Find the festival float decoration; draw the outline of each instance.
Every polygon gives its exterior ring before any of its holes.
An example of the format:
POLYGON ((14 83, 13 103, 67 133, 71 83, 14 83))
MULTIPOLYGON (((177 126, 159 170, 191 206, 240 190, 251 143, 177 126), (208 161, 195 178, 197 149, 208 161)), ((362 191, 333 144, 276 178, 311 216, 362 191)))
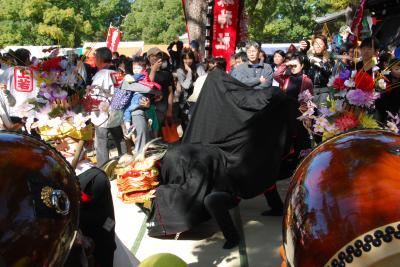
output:
POLYGON ((81 152, 83 148, 84 142, 93 138, 93 128, 90 122, 89 112, 98 106, 100 101, 87 95, 85 84, 83 80, 75 70, 69 66, 67 61, 61 57, 52 57, 44 60, 30 67, 31 72, 38 88, 36 97, 28 99, 19 107, 18 112, 25 122, 25 127, 28 133, 35 132, 40 135, 41 139, 52 144, 61 140, 65 137, 70 137, 79 140, 79 146, 76 153, 77 154, 72 163, 75 168, 81 152))
POLYGON ((37 82, 40 86, 38 96, 34 99, 29 100, 27 104, 29 109, 32 128, 37 128, 39 132, 44 140, 49 140, 56 136, 62 137, 68 135, 77 139, 91 139, 81 135, 88 134, 91 129, 87 128, 90 117, 87 115, 93 107, 99 104, 99 101, 86 95, 86 89, 82 80, 75 74, 69 74, 65 71, 51 70, 47 71, 38 71, 36 77, 37 82), (86 128, 87 132, 81 130, 86 128))
MULTIPOLYGON (((83 147, 83 141, 90 140, 93 138, 93 128, 90 123, 90 118, 88 115, 91 110, 99 105, 100 101, 87 95, 86 88, 83 80, 74 68, 69 65, 68 61, 60 57, 52 57, 36 63, 29 68, 31 72, 38 88, 38 92, 35 98, 28 99, 24 104, 20 106, 18 112, 25 121, 26 129, 30 134, 34 130, 45 141, 50 141, 59 140, 68 136, 80 140, 79 153, 83 147)), ((75 168, 78 158, 78 156, 72 164, 75 168)))
POLYGON ((166 151, 166 145, 160 143, 156 144, 160 139, 155 139, 148 143, 143 150, 144 151, 136 156, 124 155, 119 161, 114 171, 114 172, 117 177, 118 197, 125 203, 145 203, 148 208, 150 200, 155 197, 156 188, 159 183, 158 179, 159 175, 160 160, 164 155, 166 151))
POLYGON ((328 84, 330 91, 325 103, 319 106, 313 103, 313 97, 309 91, 302 92, 299 96, 299 101, 307 103, 307 109, 299 119, 303 121, 312 121, 311 127, 307 127, 308 124, 304 123, 310 134, 322 136, 322 142, 333 136, 352 130, 361 129, 386 129, 397 133, 399 131, 393 126, 397 118, 394 114, 390 114, 391 120, 384 125, 374 118, 375 106, 375 102, 386 88, 386 79, 382 74, 375 79, 363 71, 355 72, 357 71, 344 70, 338 76, 331 78, 328 84))

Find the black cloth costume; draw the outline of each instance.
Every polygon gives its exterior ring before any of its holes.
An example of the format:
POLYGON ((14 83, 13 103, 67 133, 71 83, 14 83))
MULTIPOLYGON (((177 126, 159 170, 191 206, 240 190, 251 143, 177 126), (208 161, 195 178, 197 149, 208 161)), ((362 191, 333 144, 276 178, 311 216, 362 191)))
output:
POLYGON ((279 170, 279 164, 283 150, 289 116, 297 102, 287 97, 277 89, 272 88, 260 90, 250 88, 220 70, 215 70, 208 74, 189 124, 181 143, 168 150, 161 165, 161 180, 149 216, 149 223, 148 228, 150 236, 160 236, 182 232, 190 229, 195 225, 208 219, 209 215, 204 206, 204 199, 211 192, 226 192, 237 198, 251 198, 263 193, 265 189, 274 184, 279 170))
POLYGON ((396 80, 390 76, 387 78, 391 81, 388 85, 390 89, 385 91, 386 92, 381 93, 380 97, 376 100, 375 105, 379 116, 378 118, 380 122, 385 123, 387 122, 388 118, 387 110, 388 111, 394 116, 398 114, 400 110, 400 86, 399 81, 396 80))
POLYGON ((116 249, 115 236, 115 225, 114 211, 110 186, 110 183, 106 174, 101 170, 95 167, 93 167, 82 173, 78 177, 82 192, 87 196, 82 198, 82 201, 80 209, 80 228, 83 234, 93 239, 95 244, 94 255, 96 266, 105 267, 112 267, 113 265, 114 250, 116 249))

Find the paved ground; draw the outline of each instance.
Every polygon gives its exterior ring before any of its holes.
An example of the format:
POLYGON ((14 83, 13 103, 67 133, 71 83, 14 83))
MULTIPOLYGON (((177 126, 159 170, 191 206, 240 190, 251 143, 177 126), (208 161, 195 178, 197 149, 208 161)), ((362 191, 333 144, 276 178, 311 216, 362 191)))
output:
MULTIPOLYGON (((208 267, 212 266, 225 267, 244 267, 248 266, 255 267, 263 266, 268 267, 277 267, 281 265, 278 250, 281 240, 281 227, 282 217, 263 217, 259 213, 267 208, 263 195, 252 200, 242 201, 238 209, 233 210, 232 214, 237 224, 242 226, 244 234, 244 244, 232 250, 222 250, 224 239, 215 222, 211 220, 186 233, 182 233, 178 240, 170 239, 159 239, 148 237, 145 230, 145 216, 136 205, 123 204, 116 196, 116 188, 114 180, 112 186, 116 216, 116 232, 120 248, 114 266, 133 266, 150 255, 163 252, 169 252, 179 256, 192 267, 208 267), (131 264, 127 265, 126 260, 127 256, 131 256, 131 264), (123 259, 122 254, 125 254, 123 259)), ((277 185, 283 198, 287 190, 288 180, 283 180, 277 185)))

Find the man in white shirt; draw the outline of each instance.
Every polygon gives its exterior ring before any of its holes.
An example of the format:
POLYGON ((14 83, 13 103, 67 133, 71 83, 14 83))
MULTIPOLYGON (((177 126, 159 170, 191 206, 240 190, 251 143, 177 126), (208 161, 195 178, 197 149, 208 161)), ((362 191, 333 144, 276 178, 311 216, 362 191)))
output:
POLYGON ((115 87, 119 86, 115 77, 116 72, 111 69, 112 55, 110 49, 104 47, 96 49, 96 63, 98 71, 93 78, 91 89, 91 93, 92 97, 102 101, 99 106, 99 110, 91 113, 91 119, 95 127, 95 142, 97 166, 100 167, 109 160, 109 150, 107 144, 109 132, 114 141, 119 155, 121 155, 127 152, 126 144, 123 135, 121 126, 122 120, 122 113, 110 111, 109 106, 112 97, 114 93, 115 87))

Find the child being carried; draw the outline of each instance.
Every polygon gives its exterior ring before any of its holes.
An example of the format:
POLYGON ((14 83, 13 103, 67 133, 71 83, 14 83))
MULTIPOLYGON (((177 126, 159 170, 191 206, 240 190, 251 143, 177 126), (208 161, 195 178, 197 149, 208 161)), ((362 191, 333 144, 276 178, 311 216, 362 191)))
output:
POLYGON ((124 113, 123 118, 124 122, 122 126, 126 133, 127 138, 131 138, 133 133, 135 133, 135 145, 134 152, 139 153, 141 152, 145 144, 151 140, 151 132, 148 125, 148 121, 145 110, 149 108, 149 106, 155 95, 161 95, 160 85, 151 81, 150 80, 146 71, 145 70, 145 63, 143 57, 137 57, 133 59, 132 67, 133 75, 127 75, 125 76, 120 88, 116 91, 111 103, 111 108, 123 110, 124 113))

